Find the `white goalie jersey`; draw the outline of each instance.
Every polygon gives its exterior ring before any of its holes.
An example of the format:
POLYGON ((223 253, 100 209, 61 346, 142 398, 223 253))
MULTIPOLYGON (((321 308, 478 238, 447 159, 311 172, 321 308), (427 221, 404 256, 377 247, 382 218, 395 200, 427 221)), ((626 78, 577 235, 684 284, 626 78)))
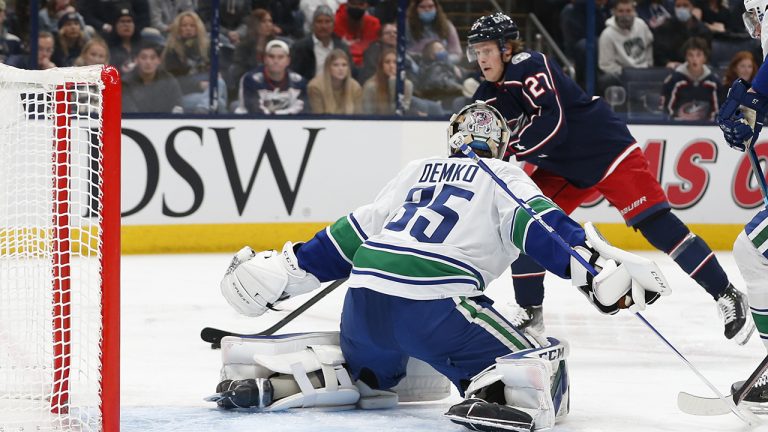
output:
MULTIPOLYGON (((541 228, 533 229, 533 219, 496 185, 491 177, 470 159, 459 157, 426 159, 412 162, 381 191, 374 202, 359 208, 326 229, 327 235, 338 251, 352 266, 349 287, 361 287, 396 296, 419 300, 436 299, 457 296, 477 296, 515 260, 521 251, 531 254, 550 270, 561 276, 566 273, 568 254, 550 245, 551 240, 541 228)), ((521 169, 500 160, 486 158, 487 163, 518 198, 524 200, 543 217, 566 229, 566 234, 583 233, 579 226, 557 208, 521 169)))

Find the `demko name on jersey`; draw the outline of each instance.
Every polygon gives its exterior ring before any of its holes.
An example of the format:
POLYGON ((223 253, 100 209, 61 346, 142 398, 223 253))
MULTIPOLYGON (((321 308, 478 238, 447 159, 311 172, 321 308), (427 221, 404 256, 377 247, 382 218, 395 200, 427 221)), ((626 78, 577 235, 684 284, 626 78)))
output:
POLYGON ((470 165, 455 163, 427 163, 424 167, 419 182, 422 183, 454 182, 461 181, 471 183, 474 179, 480 166, 474 165, 470 165))

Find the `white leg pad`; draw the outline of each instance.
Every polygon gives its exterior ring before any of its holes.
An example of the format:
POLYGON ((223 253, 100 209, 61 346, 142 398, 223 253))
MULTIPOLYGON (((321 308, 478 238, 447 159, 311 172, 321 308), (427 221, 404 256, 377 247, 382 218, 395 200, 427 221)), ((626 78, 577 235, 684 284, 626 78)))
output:
POLYGON ((497 359, 497 363, 493 365, 474 377, 466 392, 467 397, 471 397, 479 392, 483 388, 501 380, 504 384, 504 393, 506 404, 526 412, 533 417, 536 430, 551 428, 555 426, 555 420, 567 414, 568 408, 568 394, 567 371, 563 370, 556 373, 561 366, 565 368, 565 363, 569 350, 567 342, 548 337, 550 345, 542 348, 536 348, 520 351, 497 359), (559 379, 566 380, 564 394, 557 395, 560 406, 556 407, 553 399, 552 384, 552 377, 559 379))
POLYGON ((352 409, 360 398, 360 394, 343 365, 344 359, 338 344, 339 338, 338 332, 318 332, 259 338, 226 337, 222 339, 222 362, 221 379, 267 378, 276 373, 291 375, 298 385, 301 392, 279 399, 263 410, 276 411, 292 408, 316 408, 337 410, 352 409), (311 383, 308 374, 321 370, 325 383, 325 387, 317 389, 311 383))
POLYGON ((451 392, 451 382, 427 363, 415 358, 409 358, 407 365, 406 377, 395 386, 391 390, 397 393, 400 401, 404 402, 440 400, 450 396, 451 392))

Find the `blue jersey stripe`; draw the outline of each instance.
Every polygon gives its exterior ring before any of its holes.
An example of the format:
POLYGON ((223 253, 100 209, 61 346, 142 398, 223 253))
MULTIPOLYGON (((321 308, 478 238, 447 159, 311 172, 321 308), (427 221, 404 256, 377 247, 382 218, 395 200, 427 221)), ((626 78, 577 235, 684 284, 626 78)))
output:
POLYGON ((435 280, 422 280, 401 278, 394 276, 373 271, 354 269, 350 272, 353 274, 373 276, 392 281, 409 285, 440 285, 452 283, 458 283, 471 285, 476 288, 478 287, 477 281, 473 279, 466 279, 454 278, 435 280))
POLYGON ((364 241, 368 239, 368 237, 364 231, 361 227, 359 223, 352 213, 349 213, 349 218, 353 225, 356 230, 363 240, 364 241))

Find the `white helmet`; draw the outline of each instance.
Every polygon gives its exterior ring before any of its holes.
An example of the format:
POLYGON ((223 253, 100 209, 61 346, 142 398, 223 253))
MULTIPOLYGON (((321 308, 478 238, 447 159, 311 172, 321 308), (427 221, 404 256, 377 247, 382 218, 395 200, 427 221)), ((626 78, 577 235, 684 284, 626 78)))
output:
POLYGON ((494 158, 501 159, 504 155, 511 133, 505 119, 497 109, 479 101, 463 107, 458 113, 452 115, 448 129, 448 136, 449 140, 457 133, 464 135, 466 143, 475 150, 488 151, 494 158))
POLYGON ((767 9, 768 7, 768 0, 744 0, 745 12, 742 17, 746 28, 749 34, 754 38, 759 37, 757 31, 760 27, 767 9))

